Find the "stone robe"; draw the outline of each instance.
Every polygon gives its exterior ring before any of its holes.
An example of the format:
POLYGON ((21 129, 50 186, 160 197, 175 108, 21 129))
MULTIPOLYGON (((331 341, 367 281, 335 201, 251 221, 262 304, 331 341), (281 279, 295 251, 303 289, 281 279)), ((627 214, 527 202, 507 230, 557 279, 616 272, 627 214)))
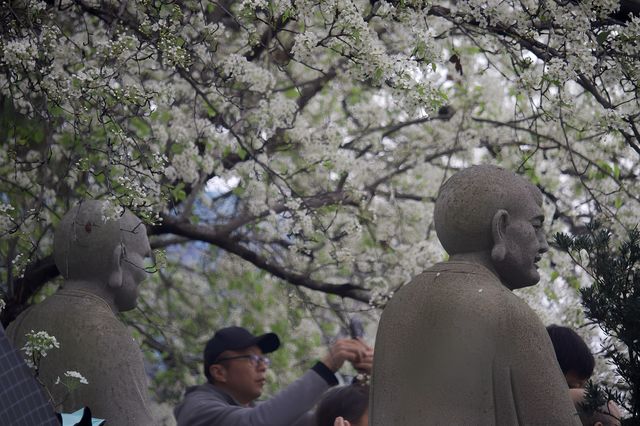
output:
POLYGON ((515 426, 520 425, 581 425, 569 396, 568 387, 557 363, 551 342, 544 326, 528 305, 506 288, 492 272, 478 264, 452 261, 435 265, 398 291, 383 311, 376 339, 370 406, 370 426, 477 425, 515 426))
POLYGON ((51 349, 41 362, 40 378, 52 395, 56 404, 63 400, 62 412, 73 412, 85 406, 90 407, 93 417, 105 419, 109 425, 126 426, 155 425, 149 408, 147 382, 141 350, 124 324, 119 320, 105 301, 95 295, 81 291, 61 289, 53 295, 22 313, 8 328, 7 334, 17 348, 22 348, 26 341, 25 334, 31 331, 45 331, 56 337, 60 345, 60 349, 51 349), (57 377, 63 378, 65 371, 78 371, 88 380, 88 384, 80 384, 69 396, 64 385, 55 383, 57 377))

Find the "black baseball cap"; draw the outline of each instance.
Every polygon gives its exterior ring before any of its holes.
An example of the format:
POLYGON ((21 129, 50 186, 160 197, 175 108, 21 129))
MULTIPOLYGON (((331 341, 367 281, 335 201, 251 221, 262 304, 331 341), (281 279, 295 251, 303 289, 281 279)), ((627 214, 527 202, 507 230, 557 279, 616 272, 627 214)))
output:
POLYGON ((238 350, 245 349, 252 346, 258 346, 264 354, 273 352, 279 348, 280 344, 280 340, 275 333, 267 333, 256 337, 243 327, 231 326, 217 331, 214 335, 207 343, 204 350, 204 375, 210 380, 209 368, 219 357, 222 352, 229 350, 238 350))

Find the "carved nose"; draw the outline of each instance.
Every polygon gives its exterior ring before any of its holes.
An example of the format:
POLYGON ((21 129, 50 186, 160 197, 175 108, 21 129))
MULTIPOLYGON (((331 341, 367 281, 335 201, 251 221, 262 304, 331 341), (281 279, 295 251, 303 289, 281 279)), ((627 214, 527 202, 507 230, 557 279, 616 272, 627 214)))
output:
POLYGON ((549 251, 549 246, 547 241, 546 236, 542 235, 538 252, 542 254, 543 253, 545 253, 549 251))

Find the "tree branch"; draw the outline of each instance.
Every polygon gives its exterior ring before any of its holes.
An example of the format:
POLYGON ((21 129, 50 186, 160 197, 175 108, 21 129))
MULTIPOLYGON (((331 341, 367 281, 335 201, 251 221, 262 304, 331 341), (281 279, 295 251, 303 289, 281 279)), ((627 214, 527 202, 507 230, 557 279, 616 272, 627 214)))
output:
MULTIPOLYGON (((352 199, 351 194, 341 191, 318 194, 300 199, 305 208, 314 209, 330 205, 344 205, 346 204, 355 206, 359 205, 356 201, 352 199)), ((280 203, 256 215, 244 215, 237 218, 218 228, 217 232, 222 235, 227 235, 240 227, 259 219, 266 217, 273 211, 277 214, 289 210, 284 203, 280 203)))
POLYGON ((293 272, 263 257, 233 240, 226 235, 222 235, 214 229, 206 226, 193 224, 186 222, 179 222, 175 217, 163 215, 162 224, 155 227, 154 234, 169 233, 189 238, 195 241, 206 242, 217 246, 251 263, 255 266, 270 273, 275 276, 288 282, 293 285, 343 297, 351 298, 365 303, 369 303, 369 290, 351 283, 339 284, 320 282, 313 279, 309 276, 293 272))
POLYGON ((52 255, 38 260, 27 267, 22 277, 16 280, 14 284, 14 291, 13 296, 6 301, 6 308, 0 315, 0 320, 5 327, 19 315, 22 311, 28 307, 28 301, 43 287, 45 283, 57 277, 59 273, 52 255))

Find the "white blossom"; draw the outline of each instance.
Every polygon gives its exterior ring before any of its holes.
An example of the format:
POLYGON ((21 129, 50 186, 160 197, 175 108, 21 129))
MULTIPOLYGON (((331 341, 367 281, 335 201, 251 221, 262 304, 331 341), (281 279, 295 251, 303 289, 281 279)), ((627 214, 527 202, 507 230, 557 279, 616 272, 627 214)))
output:
POLYGON ((81 384, 88 384, 87 380, 83 375, 76 371, 69 370, 64 373, 64 376, 68 378, 75 379, 81 384))
POLYGON ((25 362, 32 368, 37 368, 39 363, 40 359, 47 356, 48 351, 59 348, 60 346, 55 336, 51 336, 45 331, 37 331, 32 330, 26 334, 26 342, 22 349, 25 355, 25 362))

